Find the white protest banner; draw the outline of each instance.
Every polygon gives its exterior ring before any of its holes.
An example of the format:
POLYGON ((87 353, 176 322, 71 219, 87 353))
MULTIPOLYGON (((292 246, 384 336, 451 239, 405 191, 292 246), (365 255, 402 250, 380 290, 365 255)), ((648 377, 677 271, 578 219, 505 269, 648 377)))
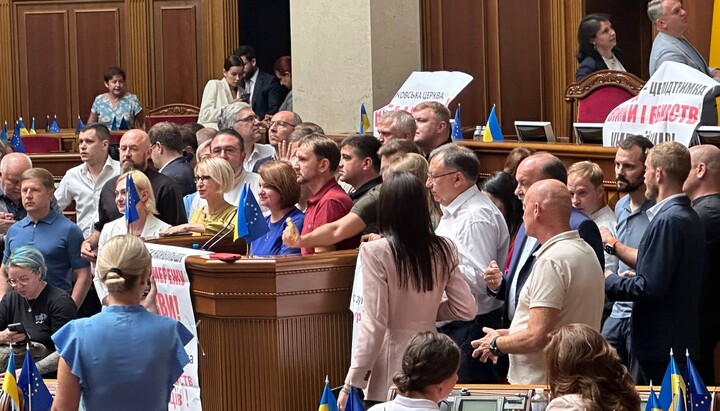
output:
POLYGON ((436 71, 438 72, 413 72, 408 78, 395 95, 390 103, 382 108, 373 112, 374 135, 377 135, 377 128, 381 116, 384 112, 394 110, 404 110, 409 112, 413 111, 414 106, 423 101, 435 101, 441 103, 446 106, 474 79, 471 75, 461 72, 436 71))
POLYGON ((638 95, 623 103, 611 111, 605 121, 603 129, 603 145, 613 147, 627 136, 635 134, 644 135, 655 144, 667 141, 676 141, 688 147, 693 134, 700 122, 705 96, 718 86, 717 82, 708 76, 684 64, 665 61, 645 85, 638 95))
POLYGON ((155 280, 158 292, 156 298, 158 313, 177 320, 187 327, 192 333, 194 337, 185 347, 191 362, 185 366, 183 375, 177 381, 171 395, 169 410, 187 410, 198 411, 202 409, 198 374, 198 345, 196 324, 190 294, 190 282, 185 266, 185 260, 188 256, 209 254, 209 252, 165 245, 145 243, 152 257, 152 275, 155 280))
POLYGON ((355 271, 354 280, 350 303, 350 309, 353 314, 353 325, 351 351, 351 358, 354 356, 360 332, 360 322, 364 311, 363 292, 362 262, 358 257, 355 271))

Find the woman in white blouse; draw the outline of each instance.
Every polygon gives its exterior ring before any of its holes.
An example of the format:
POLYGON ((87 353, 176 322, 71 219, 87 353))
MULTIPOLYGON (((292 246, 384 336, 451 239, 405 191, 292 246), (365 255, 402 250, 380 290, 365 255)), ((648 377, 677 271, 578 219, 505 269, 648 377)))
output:
POLYGON ((222 108, 234 102, 241 101, 243 97, 243 93, 239 86, 243 75, 244 64, 241 58, 235 55, 231 55, 225 59, 222 80, 212 79, 207 83, 203 92, 200 108, 198 123, 202 124, 207 127, 218 129, 217 120, 222 108))

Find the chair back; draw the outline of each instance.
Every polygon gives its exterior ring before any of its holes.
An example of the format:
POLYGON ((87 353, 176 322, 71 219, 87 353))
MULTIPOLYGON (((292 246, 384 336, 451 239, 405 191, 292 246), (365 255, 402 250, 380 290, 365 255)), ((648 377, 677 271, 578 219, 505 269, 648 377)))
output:
POLYGON ((155 108, 149 111, 146 117, 146 126, 148 130, 154 125, 160 122, 171 122, 179 125, 197 122, 199 114, 199 107, 187 104, 176 103, 178 104, 170 104, 155 108))
POLYGON ((50 136, 27 135, 21 137, 23 145, 27 153, 48 153, 61 151, 62 144, 60 137, 50 136))
POLYGON ((580 81, 570 84, 566 90, 565 100, 570 104, 569 129, 567 134, 573 136, 573 122, 590 123, 603 123, 610 112, 622 103, 637 95, 646 82, 631 73, 609 70, 600 70, 589 75, 580 81), (574 117, 577 112, 577 118, 574 117))

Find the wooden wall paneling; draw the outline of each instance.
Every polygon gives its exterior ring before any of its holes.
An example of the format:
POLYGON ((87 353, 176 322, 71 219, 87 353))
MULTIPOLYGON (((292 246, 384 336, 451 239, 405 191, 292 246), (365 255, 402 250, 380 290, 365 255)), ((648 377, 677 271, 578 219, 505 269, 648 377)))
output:
POLYGON ((514 135, 514 120, 546 120, 542 110, 546 103, 543 91, 543 80, 544 72, 543 63, 544 55, 542 39, 556 29, 541 25, 540 4, 548 0, 503 0, 498 2, 498 35, 500 58, 500 69, 499 78, 501 90, 501 97, 497 106, 502 112, 501 127, 505 135, 514 135))
POLYGON ((504 113, 500 103, 502 94, 501 79, 500 43, 499 32, 500 21, 499 8, 499 0, 486 0, 486 17, 485 21, 486 33, 486 72, 485 74, 487 87, 486 98, 488 105, 486 108, 485 122, 494 103, 496 106, 496 114, 503 130, 503 134, 508 133, 507 126, 503 129, 502 125, 504 113))
MULTIPOLYGON (((86 121, 91 109, 92 104, 96 96, 107 91, 104 85, 104 72, 111 66, 124 67, 123 52, 121 45, 123 37, 124 4, 120 1, 112 3, 106 2, 102 4, 78 5, 72 9, 72 21, 70 37, 72 50, 71 71, 74 85, 72 89, 73 97, 72 115, 70 127, 75 126, 78 113, 86 121)), ((126 72, 129 92, 136 93, 132 88, 132 77, 126 72)))
POLYGON ((204 27, 202 49, 205 53, 204 64, 200 84, 204 87, 208 80, 220 78, 222 71, 225 59, 238 45, 239 34, 238 13, 238 2, 234 0, 206 0, 202 2, 204 27))
POLYGON ((152 3, 152 19, 151 26, 153 43, 152 54, 154 59, 153 64, 152 78, 154 83, 154 102, 156 106, 174 103, 182 103, 198 105, 200 100, 199 79, 200 64, 199 57, 199 28, 201 24, 200 20, 199 1, 165 1, 159 0, 152 3))
POLYGON ((19 71, 19 81, 16 86, 20 111, 29 127, 29 120, 33 115, 43 126, 46 115, 57 115, 59 127, 69 127, 72 123, 72 79, 70 75, 70 43, 69 36, 70 14, 68 8, 59 4, 21 4, 14 4, 14 15, 17 28, 14 47, 17 51, 17 63, 19 71))
POLYGON ((694 45, 707 61, 709 56, 710 44, 710 37, 712 26, 713 10, 714 0, 684 0, 683 5, 688 14, 689 24, 685 37, 694 45))
POLYGON ((150 50, 151 41, 149 35, 149 19, 150 9, 148 0, 125 0, 126 31, 123 37, 127 52, 125 61, 129 90, 137 95, 146 113, 150 107, 155 107, 151 89, 150 50))
MULTIPOLYGON (((14 93, 15 89, 13 79, 13 69, 17 64, 0 64, 0 123, 6 120, 10 123, 16 115, 14 102, 15 103, 14 93)), ((13 37, 11 29, 10 18, 11 14, 9 0, 0 0, 0 56, 13 57, 12 50, 12 39, 13 37)))

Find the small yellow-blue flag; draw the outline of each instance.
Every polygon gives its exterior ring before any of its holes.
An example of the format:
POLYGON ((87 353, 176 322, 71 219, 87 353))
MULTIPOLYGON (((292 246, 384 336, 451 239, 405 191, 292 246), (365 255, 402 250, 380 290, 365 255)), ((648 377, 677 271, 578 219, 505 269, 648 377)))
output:
POLYGON ((504 139, 496 113, 495 106, 494 104, 488 117, 487 123, 483 133, 483 142, 503 141, 504 139))
POLYGON ((360 119, 360 123, 359 134, 365 134, 365 131, 369 131, 371 125, 369 119, 366 109, 363 102, 362 104, 361 102, 360 119))
POLYGON ((13 408, 17 410, 21 410, 20 396, 19 389, 15 377, 15 369, 14 354, 11 347, 7 368, 4 377, 2 388, 13 401, 13 408))
POLYGON ((326 376, 325 386, 322 394, 319 406, 318 411, 338 411, 337 402, 331 390, 330 390, 328 377, 326 376))

